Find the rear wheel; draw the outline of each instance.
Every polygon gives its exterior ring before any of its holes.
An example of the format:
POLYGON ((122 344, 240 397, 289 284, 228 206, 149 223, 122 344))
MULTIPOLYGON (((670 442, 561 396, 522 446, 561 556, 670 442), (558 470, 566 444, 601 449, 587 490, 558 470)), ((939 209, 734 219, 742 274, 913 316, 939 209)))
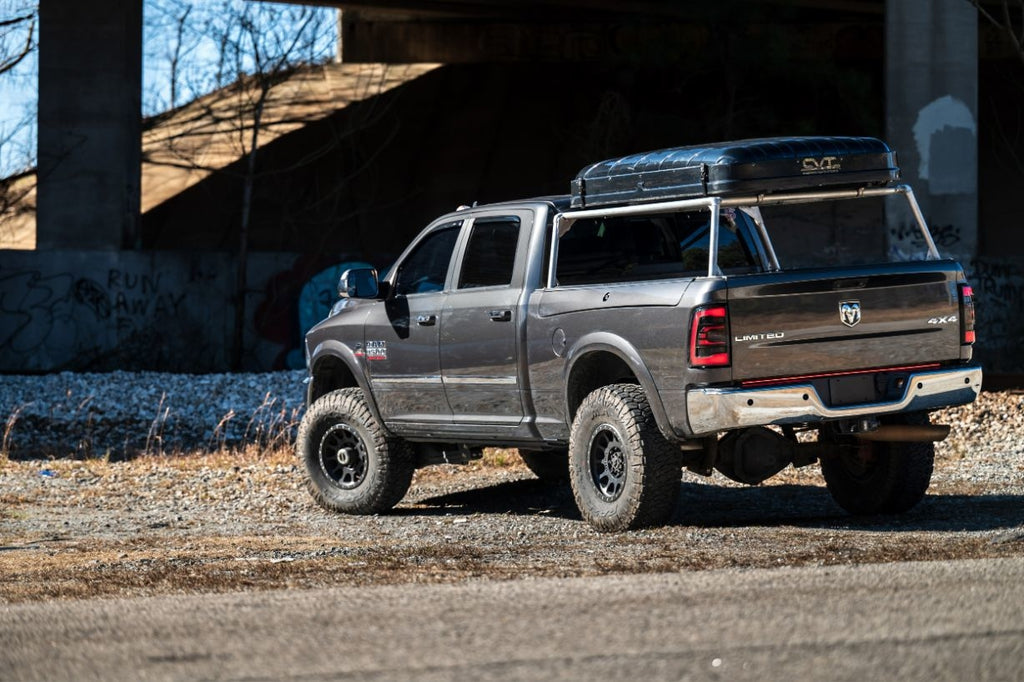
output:
MULTIPOLYGON (((862 441, 849 436, 824 435, 826 439, 836 444, 835 452, 830 456, 821 458, 821 468, 828 489, 833 498, 843 509, 855 515, 893 514, 906 512, 922 500, 929 486, 934 463, 934 442, 917 442, 907 443, 862 441)), ((889 423, 929 424, 927 413, 895 416, 882 422, 889 423)))
POLYGON ((375 514, 391 509, 405 494, 411 483, 414 465, 410 450, 403 440, 387 436, 369 409, 360 388, 347 388, 328 393, 314 402, 303 417, 296 440, 296 450, 307 471, 307 487, 316 502, 328 510, 353 514, 375 514))
POLYGON ((662 436, 655 421, 648 401, 641 387, 630 384, 616 384, 597 389, 586 397, 577 412, 570 433, 569 466, 570 480, 577 505, 584 519, 600 531, 619 531, 664 523, 674 510, 680 489, 681 460, 680 451, 662 436))

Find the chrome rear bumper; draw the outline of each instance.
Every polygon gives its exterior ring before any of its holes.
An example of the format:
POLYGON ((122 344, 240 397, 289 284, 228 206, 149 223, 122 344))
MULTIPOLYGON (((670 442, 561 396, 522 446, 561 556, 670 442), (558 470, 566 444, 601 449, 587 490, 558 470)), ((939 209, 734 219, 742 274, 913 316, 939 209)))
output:
POLYGON ((763 425, 812 422, 892 413, 930 410, 973 402, 981 391, 982 371, 977 365, 972 367, 914 373, 909 376, 902 396, 895 401, 834 407, 827 406, 811 383, 760 388, 734 389, 699 388, 687 391, 687 415, 692 435, 702 435, 730 429, 763 425))

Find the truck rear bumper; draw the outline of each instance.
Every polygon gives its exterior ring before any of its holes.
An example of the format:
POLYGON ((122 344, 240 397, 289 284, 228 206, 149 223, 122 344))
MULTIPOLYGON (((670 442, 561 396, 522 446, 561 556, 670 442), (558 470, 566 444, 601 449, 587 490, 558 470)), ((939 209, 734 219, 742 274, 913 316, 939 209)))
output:
POLYGON ((732 389, 699 388, 687 391, 687 415, 692 434, 701 435, 731 429, 763 425, 813 422, 901 412, 923 411, 972 402, 980 392, 983 372, 978 365, 964 368, 920 372, 909 375, 902 397, 894 401, 833 407, 826 405, 813 385, 808 383, 760 388, 732 389))

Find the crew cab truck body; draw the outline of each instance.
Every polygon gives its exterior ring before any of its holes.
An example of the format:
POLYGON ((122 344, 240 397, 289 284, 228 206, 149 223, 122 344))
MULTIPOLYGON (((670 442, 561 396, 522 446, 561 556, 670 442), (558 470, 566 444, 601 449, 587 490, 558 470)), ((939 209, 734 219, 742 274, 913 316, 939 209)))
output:
POLYGON ((600 530, 619 530, 664 522, 676 507, 681 466, 709 476, 714 469, 737 481, 756 485, 785 468, 820 462, 829 490, 841 507, 858 514, 905 512, 923 497, 930 481, 935 444, 949 428, 929 423, 928 411, 973 401, 980 390, 982 371, 972 360, 974 317, 972 292, 958 263, 940 258, 909 187, 899 184, 894 152, 872 138, 773 138, 667 150, 606 161, 584 169, 573 182, 571 195, 465 208, 435 220, 414 240, 383 279, 370 269, 349 270, 339 281, 340 298, 330 316, 307 334, 308 406, 296 441, 313 496, 326 508, 352 513, 376 513, 392 507, 405 494, 416 466, 442 461, 465 461, 487 445, 518 447, 530 469, 543 478, 568 478, 582 516, 600 530), (924 254, 909 262, 789 268, 776 250, 762 211, 770 207, 866 200, 875 196, 906 201, 919 226, 924 254))

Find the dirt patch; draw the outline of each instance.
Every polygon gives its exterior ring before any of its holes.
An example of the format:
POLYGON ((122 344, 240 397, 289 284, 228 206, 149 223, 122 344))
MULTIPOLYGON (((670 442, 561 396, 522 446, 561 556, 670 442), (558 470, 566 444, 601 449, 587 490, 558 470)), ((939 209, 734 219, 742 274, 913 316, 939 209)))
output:
POLYGON ((903 516, 853 519, 833 504, 815 467, 787 471, 760 487, 741 487, 715 475, 711 480, 684 473, 678 510, 666 527, 614 535, 598 534, 580 520, 567 487, 535 480, 512 450, 491 450, 483 460, 464 467, 440 466, 419 470, 409 495, 390 515, 362 517, 334 515, 317 508, 304 488, 304 475, 289 450, 141 458, 122 462, 98 460, 0 461, 0 602, 54 599, 416 582, 510 579, 526 576, 568 576, 696 570, 734 566, 759 567, 1011 556, 1024 554, 1024 470, 1016 453, 951 445, 940 445, 931 493, 918 507, 903 516))

